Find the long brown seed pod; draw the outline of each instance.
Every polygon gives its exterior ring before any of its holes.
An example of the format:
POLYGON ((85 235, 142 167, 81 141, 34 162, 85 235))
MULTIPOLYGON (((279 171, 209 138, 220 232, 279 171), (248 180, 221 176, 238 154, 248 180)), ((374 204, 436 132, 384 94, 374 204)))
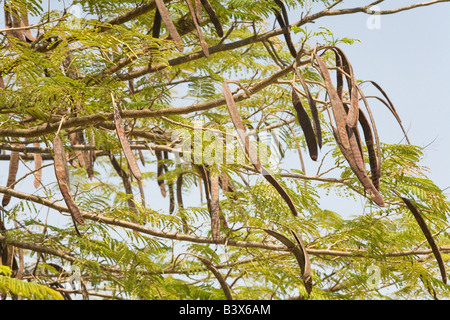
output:
MULTIPOLYGON (((345 72, 350 96, 350 106, 349 111, 347 117, 347 125, 351 128, 356 128, 358 122, 359 110, 359 99, 357 86, 358 86, 356 79, 354 75, 353 69, 347 57, 343 51, 337 47, 332 48, 334 49, 336 56, 336 61, 340 63, 339 67, 342 67, 345 72)), ((337 73, 341 73, 338 67, 337 73)))
POLYGON ((200 21, 196 12, 191 2, 191 0, 185 0, 185 2, 186 2, 192 17, 199 39, 201 47, 203 52, 206 57, 209 57, 209 53, 208 46, 204 38, 200 25, 200 21))
POLYGON ((170 14, 168 10, 165 5, 163 0, 155 0, 156 5, 159 12, 162 20, 166 26, 166 27, 169 32, 171 38, 175 41, 177 48, 180 52, 184 52, 184 46, 181 38, 175 26, 170 17, 170 14))
POLYGON ((292 38, 290 32, 288 23, 284 20, 282 16, 279 12, 275 10, 275 15, 277 20, 280 25, 284 30, 283 34, 288 48, 291 54, 295 59, 297 56, 297 52, 292 40, 292 38))
POLYGON ((229 113, 233 123, 238 132, 241 141, 244 145, 245 150, 257 172, 262 173, 265 179, 273 186, 286 202, 295 217, 298 215, 295 205, 292 200, 292 199, 282 185, 263 167, 261 165, 256 152, 250 143, 243 124, 241 119, 239 115, 230 89, 227 83, 225 81, 223 84, 223 90, 227 104, 229 113))
POLYGON ((214 26, 218 36, 221 38, 224 36, 223 31, 223 29, 219 19, 218 19, 217 15, 215 11, 208 0, 201 0, 201 2, 210 19, 214 26))
POLYGON ((347 136, 346 123, 347 114, 346 113, 342 101, 333 85, 328 69, 321 57, 314 51, 313 55, 316 61, 318 62, 319 70, 324 80, 327 91, 330 98, 333 114, 336 124, 338 135, 344 148, 350 149, 349 141, 347 136))
POLYGON ((294 203, 292 199, 283 186, 263 167, 262 170, 263 175, 266 180, 275 188, 280 195, 285 201, 294 216, 298 216, 298 212, 294 203))
POLYGON ((53 139, 54 163, 54 167, 55 173, 61 193, 62 194, 66 204, 70 211, 74 221, 80 224, 84 224, 84 220, 82 216, 81 212, 75 202, 70 192, 70 187, 68 173, 67 168, 66 155, 62 141, 58 135, 53 139))
POLYGON ((309 153, 312 160, 317 161, 318 155, 318 146, 315 133, 309 117, 307 113, 302 104, 301 99, 298 93, 293 88, 292 95, 292 102, 297 114, 297 117, 300 125, 305 136, 306 141, 309 153))
POLYGON ((321 126, 317 107, 316 103, 307 85, 305 80, 301 74, 297 69, 297 75, 299 78, 303 88, 304 88, 308 102, 309 106, 310 106, 311 114, 313 121, 314 129, 316 136, 317 143, 320 149, 321 147, 322 149, 322 137, 321 126))
POLYGON ((248 135, 246 134, 246 130, 240 117, 235 104, 234 99, 228 84, 225 81, 223 84, 223 91, 226 101, 231 119, 235 127, 247 153, 251 162, 257 171, 261 173, 261 165, 257 156, 257 154, 250 142, 248 135))
POLYGON ((373 134, 372 129, 369 122, 366 117, 363 111, 360 108, 359 118, 359 122, 363 131, 366 147, 368 152, 370 171, 371 169, 371 178, 374 185, 377 190, 379 189, 380 179, 380 165, 378 162, 378 160, 375 147, 373 134))
POLYGON ((232 293, 231 295, 231 290, 225 279, 219 271, 212 263, 212 262, 202 257, 192 254, 189 255, 195 256, 198 259, 204 264, 206 268, 210 270, 219 282, 227 300, 233 300, 232 293))
MULTIPOLYGON (((8 175, 7 182, 6 186, 9 188, 13 188, 14 183, 15 183, 19 165, 19 152, 15 151, 11 151, 9 166, 9 170, 8 175)), ((4 194, 2 201, 2 206, 4 207, 8 205, 11 199, 11 195, 7 194, 4 194)))
POLYGON ((445 267, 443 259, 440 251, 434 240, 434 239, 425 221, 419 211, 409 199, 402 197, 400 197, 406 205, 413 215, 420 227, 428 242, 437 261, 440 271, 443 283, 447 283, 447 276, 445 267))
MULTIPOLYGON (((41 170, 42 164, 42 157, 40 153, 34 153, 35 170, 34 177, 34 184, 35 188, 38 188, 40 186, 42 178, 42 168, 41 170)), ((40 146, 40 144, 36 142, 35 141, 34 146, 35 148, 39 148, 40 146)))
POLYGON ((301 270, 302 276, 303 281, 308 294, 312 292, 312 281, 311 274, 310 261, 306 250, 300 238, 297 234, 293 233, 294 237, 297 241, 298 245, 297 245, 289 239, 283 235, 279 233, 269 229, 264 229, 264 231, 278 240, 284 244, 294 255, 298 263, 301 270))
POLYGON ((129 166, 132 173, 135 178, 139 181, 142 179, 140 170, 137 163, 136 159, 132 151, 128 140, 125 133, 123 122, 118 109, 116 107, 115 102, 113 97, 114 111, 114 121, 117 135, 118 135, 121 146, 123 150, 129 166))

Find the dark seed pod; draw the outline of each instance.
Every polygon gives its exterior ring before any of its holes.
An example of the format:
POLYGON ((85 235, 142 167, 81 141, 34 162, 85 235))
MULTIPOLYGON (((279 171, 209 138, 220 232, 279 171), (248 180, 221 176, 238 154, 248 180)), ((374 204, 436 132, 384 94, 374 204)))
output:
POLYGON ((411 212, 418 223, 429 244, 436 259, 441 273, 442 280, 446 285, 447 281, 447 276, 444 262, 439 248, 436 244, 432 235, 425 221, 419 211, 409 199, 402 197, 401 198, 411 212))
POLYGON ((70 191, 70 187, 67 166, 66 153, 65 153, 63 144, 59 136, 56 136, 53 141, 54 161, 54 165, 55 173, 61 193, 66 203, 74 221, 80 224, 84 224, 84 220, 82 217, 81 212, 72 197, 70 191))
MULTIPOLYGON (((16 181, 16 176, 18 171, 19 163, 19 153, 16 151, 11 151, 9 166, 9 169, 7 181, 7 187, 9 188, 13 188, 13 186, 16 181)), ((4 207, 8 205, 11 199, 11 195, 7 194, 4 194, 2 201, 2 206, 4 207)))
POLYGON ((219 37, 221 38, 224 36, 223 31, 223 29, 219 19, 218 18, 215 11, 208 0, 201 0, 201 2, 211 21, 212 22, 219 37))
POLYGON ((314 130, 308 115, 302 104, 300 96, 298 94, 294 89, 292 92, 292 102, 296 111, 298 120, 301 127, 304 133, 309 152, 310 156, 312 160, 316 161, 318 157, 318 147, 314 130))

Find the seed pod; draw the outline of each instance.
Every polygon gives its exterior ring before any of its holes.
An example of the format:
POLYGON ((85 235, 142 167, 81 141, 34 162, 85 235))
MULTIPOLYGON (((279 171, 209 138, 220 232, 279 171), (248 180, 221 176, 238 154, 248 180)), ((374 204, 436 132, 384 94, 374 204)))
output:
MULTIPOLYGON (((40 186, 42 177, 42 168, 41 170, 42 164, 42 155, 39 153, 34 153, 35 171, 34 175, 35 179, 34 180, 34 184, 35 188, 38 188, 40 186)), ((34 143, 34 147, 37 148, 41 147, 40 146, 40 144, 38 143, 34 143)))
POLYGON ((166 26, 166 27, 169 32, 170 36, 175 42, 179 51, 182 52, 184 51, 184 46, 180 36, 177 30, 170 17, 170 14, 168 10, 165 5, 163 0, 155 0, 156 5, 159 12, 162 20, 166 26))
POLYGON ((447 276, 444 262, 439 248, 436 244, 432 235, 425 221, 419 211, 409 199, 402 197, 400 197, 406 205, 411 212, 418 223, 431 248, 434 255, 436 259, 441 273, 442 280, 446 285, 447 281, 447 276))
POLYGON ((219 37, 221 38, 224 36, 223 31, 223 29, 219 19, 218 18, 215 11, 212 7, 208 0, 201 0, 201 2, 211 21, 215 27, 215 29, 219 37))
POLYGON ((161 15, 158 9, 155 10, 154 21, 152 31, 152 37, 155 38, 159 38, 160 36, 160 31, 162 22, 161 15))
POLYGON ((279 233, 269 229, 264 229, 264 231, 278 240, 284 244, 294 255, 298 263, 301 270, 303 280, 308 294, 311 293, 313 284, 312 283, 310 261, 306 249, 303 244, 299 235, 292 231, 291 231, 298 245, 297 245, 289 239, 283 235, 279 233))
POLYGON ((298 120, 301 127, 305 136, 306 141, 310 156, 312 160, 317 161, 318 155, 318 147, 315 134, 311 122, 307 113, 302 104, 300 96, 298 94, 294 89, 292 92, 292 102, 296 111, 298 120))
POLYGON ((72 197, 70 191, 70 187, 68 173, 66 158, 66 154, 61 140, 59 136, 55 136, 53 141, 54 161, 54 167, 55 173, 61 193, 71 214, 74 221, 80 224, 84 224, 84 221, 82 217, 81 212, 72 197))
POLYGON ((317 143, 320 149, 321 147, 322 149, 322 137, 321 126, 318 111, 315 100, 314 100, 305 80, 300 73, 301 72, 297 72, 297 74, 305 91, 313 120, 314 131, 315 131, 317 143))
POLYGON ((200 21, 192 4, 190 0, 184 0, 187 4, 192 17, 199 39, 202 50, 204 54, 207 59, 209 57, 209 53, 208 46, 204 38, 202 31, 200 27, 200 21))
POLYGON ((161 193, 163 197, 166 197, 167 194, 164 179, 160 176, 162 176, 164 172, 164 168, 162 152, 160 150, 156 150, 154 151, 157 159, 157 181, 160 188, 161 193))
MULTIPOLYGON (((7 181, 7 185, 5 185, 9 188, 13 188, 14 183, 15 183, 19 165, 19 153, 16 151, 11 151, 10 157, 9 168, 8 176, 7 181)), ((5 207, 8 205, 11 199, 11 195, 8 194, 4 194, 2 201, 2 206, 5 207)))
POLYGON ((275 15, 277 20, 280 25, 284 30, 283 34, 289 51, 293 57, 293 58, 297 58, 297 52, 292 40, 292 38, 290 33, 289 26, 278 11, 275 11, 275 15))
POLYGON ((237 110, 232 93, 227 83, 225 81, 223 84, 223 91, 226 101, 228 108, 229 113, 233 123, 237 131, 241 141, 242 142, 251 162, 257 171, 261 173, 261 165, 257 156, 256 152, 250 143, 250 141, 245 128, 237 110))
POLYGON ((292 199, 285 189, 265 168, 262 168, 262 172, 264 177, 277 191, 287 204, 294 216, 298 216, 298 212, 292 199))
POLYGON ((114 111, 114 121, 118 137, 128 163, 130 170, 135 178, 139 181, 141 180, 141 173, 133 153, 129 144, 129 142, 125 134, 125 132, 122 119, 120 115, 119 111, 115 106, 114 98, 113 97, 114 111))

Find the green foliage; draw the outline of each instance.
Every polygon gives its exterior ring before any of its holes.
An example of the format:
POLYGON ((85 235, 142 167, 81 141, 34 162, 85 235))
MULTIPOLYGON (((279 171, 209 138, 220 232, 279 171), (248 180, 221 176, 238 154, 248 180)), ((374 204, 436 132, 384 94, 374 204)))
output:
MULTIPOLYGON (((450 240, 448 229, 450 205, 444 192, 427 177, 427 169, 420 164, 425 153, 418 146, 380 143, 381 171, 380 193, 387 204, 383 209, 375 205, 344 157, 333 134, 329 97, 324 90, 323 78, 312 63, 312 47, 325 48, 356 44, 357 39, 339 38, 325 26, 312 32, 305 24, 291 21, 296 50, 303 48, 297 68, 318 105, 323 137, 321 157, 317 162, 310 161, 305 137, 291 102, 292 84, 299 89, 308 117, 312 113, 298 74, 289 68, 293 60, 278 25, 274 21, 275 1, 235 0, 209 0, 226 34, 221 40, 206 10, 202 10, 202 35, 210 51, 209 58, 205 57, 191 16, 184 1, 166 2, 171 18, 182 36, 184 51, 180 52, 163 22, 160 39, 152 37, 155 13, 153 1, 74 1, 83 11, 83 17, 62 16, 63 1, 48 9, 39 1, 7 1, 15 8, 43 22, 37 42, 22 42, 12 36, 1 34, 0 75, 4 83, 0 96, 0 139, 6 152, 19 149, 21 160, 14 190, 1 187, 1 193, 15 192, 2 217, 0 251, 15 261, 7 266, 0 265, 0 290, 14 298, 18 296, 29 299, 67 299, 51 287, 70 289, 74 274, 71 267, 79 267, 81 287, 75 293, 114 299, 226 299, 221 280, 227 284, 234 299, 376 299, 449 298, 449 286, 440 279, 439 267, 417 222, 398 195, 409 198, 421 213, 441 251, 445 265, 449 264, 450 240), (272 175, 289 196, 298 212, 296 217, 276 188, 257 172, 246 157, 223 98, 222 83, 229 79, 239 113, 246 130, 256 133, 249 138, 256 149, 266 148, 272 175), (52 141, 58 133, 66 145, 71 194, 86 219, 85 225, 74 225, 54 179, 52 141), (226 162, 210 164, 204 158, 196 165, 202 165, 210 176, 219 173, 220 241, 212 240, 210 192, 211 182, 202 181, 201 168, 191 163, 195 155, 203 155, 212 149, 211 155, 224 153, 226 162), (271 228, 294 242, 293 230, 301 236, 311 263, 312 292, 307 292, 298 259, 279 241, 263 230, 271 228), (112 93, 126 128, 125 133, 142 173, 141 182, 133 174, 114 127, 112 93), (36 190, 32 188, 37 160, 36 143, 43 158, 42 181, 36 190), (19 248, 23 249, 25 274, 34 276, 24 281, 16 279, 19 248), (184 130, 186 163, 179 159, 177 130, 184 130), (123 172, 112 166, 110 154, 114 155, 123 172), (71 133, 83 134, 83 140, 74 141, 71 133)), ((332 1, 285 0, 285 5, 298 17, 307 13, 314 1, 328 7, 332 1)), ((321 56, 333 72, 336 65, 334 53, 329 51, 321 56)))
POLYGON ((0 276, 0 292, 14 295, 19 296, 26 299, 35 300, 63 300, 63 299, 60 293, 46 286, 36 283, 19 280, 11 277, 10 276, 12 272, 9 268, 4 266, 0 266, 0 273, 4 274, 0 276))

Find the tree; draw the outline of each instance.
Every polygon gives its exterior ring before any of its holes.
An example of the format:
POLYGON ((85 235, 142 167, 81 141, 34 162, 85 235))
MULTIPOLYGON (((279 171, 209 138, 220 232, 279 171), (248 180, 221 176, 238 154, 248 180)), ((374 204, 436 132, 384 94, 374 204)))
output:
MULTIPOLYGON (((80 0, 64 10, 49 10, 40 1, 12 0, 4 2, 5 27, 2 31, 0 135, 4 152, 0 157, 8 166, 7 182, 0 189, 3 194, 0 243, 3 297, 28 298, 58 297, 51 288, 64 298, 149 299, 347 299, 449 297, 446 270, 450 241, 447 231, 450 208, 445 193, 428 178, 419 163, 424 151, 407 142, 403 144, 386 144, 379 140, 370 97, 365 96, 362 81, 378 89, 378 98, 392 113, 392 122, 404 127, 386 91, 377 83, 359 77, 342 47, 355 41, 347 38, 336 39, 331 31, 312 32, 305 26, 326 16, 373 12, 371 8, 384 0, 348 8, 344 1, 214 1, 102 1, 80 0), (323 209, 322 195, 329 193, 365 202, 365 210, 354 217, 323 209), (28 284, 37 294, 22 294, 28 284), (293 23, 291 12, 302 19, 293 23), (84 11, 84 18, 73 13, 84 11), (17 279, 6 281, 6 274, 17 279)), ((448 1, 436 0, 378 12, 389 14, 448 1)))

